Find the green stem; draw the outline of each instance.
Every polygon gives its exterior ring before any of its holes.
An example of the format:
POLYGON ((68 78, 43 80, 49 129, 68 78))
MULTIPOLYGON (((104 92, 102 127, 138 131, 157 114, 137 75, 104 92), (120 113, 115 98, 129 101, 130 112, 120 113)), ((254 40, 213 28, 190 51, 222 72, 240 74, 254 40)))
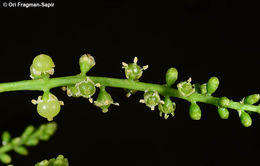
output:
MULTIPOLYGON (((218 102, 219 98, 217 97, 195 93, 187 97, 180 95, 177 89, 169 87, 162 85, 149 83, 141 82, 125 79, 110 78, 106 77, 101 77, 89 76, 90 79, 96 83, 99 83, 104 86, 109 87, 122 88, 141 91, 151 90, 152 91, 156 91, 164 96, 169 96, 178 98, 183 99, 189 101, 193 101, 205 103, 213 105, 218 106, 218 102)), ((76 76, 71 76, 52 78, 47 79, 31 80, 27 80, 14 82, 0 83, 0 92, 16 91, 23 90, 34 90, 45 91, 43 90, 59 87, 66 86, 71 84, 75 84, 85 79, 85 76, 81 75, 74 75, 76 76)), ((231 101, 228 107, 229 108, 237 110, 244 110, 254 112, 259 112, 260 106, 245 104, 239 102, 231 101)))

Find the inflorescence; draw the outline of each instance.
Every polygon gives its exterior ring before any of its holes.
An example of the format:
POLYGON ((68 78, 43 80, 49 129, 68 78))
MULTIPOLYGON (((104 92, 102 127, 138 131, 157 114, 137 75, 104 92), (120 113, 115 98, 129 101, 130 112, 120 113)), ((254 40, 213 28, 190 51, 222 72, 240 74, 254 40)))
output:
POLYGON ((144 72, 148 67, 148 64, 142 67, 137 64, 138 60, 135 56, 133 63, 128 63, 122 62, 122 67, 124 71, 126 79, 122 79, 102 77, 87 76, 87 72, 96 64, 94 59, 90 54, 86 54, 80 57, 79 62, 80 70, 80 74, 73 76, 50 78, 50 76, 54 74, 54 63, 51 57, 44 54, 40 54, 34 58, 33 62, 30 68, 30 77, 34 80, 29 80, 5 83, 0 83, 0 92, 14 91, 19 90, 38 90, 43 91, 43 95, 39 96, 37 100, 33 99, 32 103, 37 105, 37 111, 39 115, 50 121, 59 113, 62 105, 64 105, 63 101, 58 100, 56 96, 49 91, 53 88, 60 87, 66 92, 69 97, 82 97, 88 99, 89 102, 100 108, 104 113, 108 112, 110 105, 120 105, 115 102, 105 88, 109 87, 124 88, 127 92, 126 97, 129 97, 138 91, 144 91, 143 99, 140 99, 140 103, 143 103, 153 111, 158 107, 159 115, 167 119, 171 116, 175 116, 176 103, 170 98, 180 98, 190 102, 189 113, 192 120, 200 120, 202 114, 198 102, 215 105, 217 107, 217 111, 221 119, 228 119, 229 115, 229 109, 233 109, 237 111, 243 126, 248 127, 252 125, 252 120, 248 112, 255 112, 260 113, 260 105, 253 105, 260 100, 260 94, 253 94, 246 97, 240 102, 233 101, 224 96, 222 97, 215 97, 211 95, 217 90, 219 83, 219 79, 216 77, 211 77, 205 84, 192 84, 192 79, 190 78, 186 81, 177 82, 176 88, 172 88, 178 78, 178 72, 176 68, 172 68, 168 69, 165 75, 165 85, 140 82, 139 80, 144 72), (96 100, 93 99, 93 95, 98 91, 98 96, 96 100))

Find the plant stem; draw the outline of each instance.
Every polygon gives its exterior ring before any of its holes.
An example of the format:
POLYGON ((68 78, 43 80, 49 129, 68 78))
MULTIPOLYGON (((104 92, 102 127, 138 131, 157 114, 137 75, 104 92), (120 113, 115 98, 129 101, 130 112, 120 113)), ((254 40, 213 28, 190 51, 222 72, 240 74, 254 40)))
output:
MULTIPOLYGON (((217 97, 195 93, 187 97, 180 95, 177 89, 165 86, 165 85, 156 84, 141 82, 125 79, 121 79, 105 77, 101 77, 89 76, 90 79, 96 83, 100 83, 101 85, 109 87, 122 88, 141 91, 156 91, 162 95, 165 96, 175 97, 189 101, 193 101, 205 103, 213 105, 218 106, 218 102, 219 98, 217 97)), ((75 84, 85 79, 85 76, 79 75, 74 76, 58 77, 54 78, 34 80, 27 80, 14 82, 0 83, 0 92, 16 91, 23 90, 34 90, 45 91, 43 90, 59 87, 66 86, 71 84, 75 84)), ((245 104, 239 102, 231 101, 227 108, 238 110, 244 110, 254 112, 260 112, 260 106, 245 104)))

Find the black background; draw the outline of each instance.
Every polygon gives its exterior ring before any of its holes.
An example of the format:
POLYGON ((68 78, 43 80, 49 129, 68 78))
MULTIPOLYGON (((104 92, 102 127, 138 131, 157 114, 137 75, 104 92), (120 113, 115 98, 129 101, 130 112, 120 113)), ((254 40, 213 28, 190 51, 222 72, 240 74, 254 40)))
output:
MULTIPOLYGON (((210 0, 186 0, 188 1, 167 3, 161 2, 108 1, 76 2, 55 2, 55 8, 5 8, 1 6, 1 37, 0 82, 5 82, 29 79, 29 68, 34 56, 43 53, 50 55, 53 59, 56 65, 54 77, 72 75, 79 73, 78 58, 85 53, 90 53, 95 57, 96 65, 88 74, 91 75, 124 78, 121 62, 131 62, 136 55, 139 59, 139 65, 149 65, 149 69, 142 76, 141 81, 164 84, 164 74, 169 67, 176 67, 179 72, 179 81, 186 80, 191 76, 194 82, 204 83, 212 76, 217 76, 220 80, 220 86, 215 96, 226 96, 237 101, 250 94, 259 93, 259 63, 260 59, 259 40, 260 35, 259 31, 260 1, 210 0)), ((69 159, 71 165, 191 165, 209 166, 230 165, 259 165, 259 139, 260 119, 258 115, 252 115, 253 125, 249 128, 242 127, 236 111, 230 109, 230 119, 220 121, 215 106, 200 104, 202 111, 202 119, 198 121, 192 121, 188 114, 189 103, 178 99, 173 99, 177 103, 176 116, 167 120, 160 118, 157 111, 151 112, 145 105, 138 102, 142 97, 141 91, 127 100, 122 89, 108 88, 115 101, 120 103, 120 107, 112 106, 107 114, 103 114, 98 108, 89 103, 86 99, 69 98, 59 88, 51 90, 59 99, 65 102, 60 113, 55 119, 59 126, 57 133, 47 142, 42 142, 36 147, 29 147, 30 154, 27 158, 11 152, 14 165, 32 165, 39 161, 62 154, 69 159)), ((18 136, 28 124, 37 125, 48 122, 36 113, 36 107, 30 103, 31 99, 36 99, 42 92, 19 91, 0 94, 0 131, 9 130, 13 136, 18 136)))

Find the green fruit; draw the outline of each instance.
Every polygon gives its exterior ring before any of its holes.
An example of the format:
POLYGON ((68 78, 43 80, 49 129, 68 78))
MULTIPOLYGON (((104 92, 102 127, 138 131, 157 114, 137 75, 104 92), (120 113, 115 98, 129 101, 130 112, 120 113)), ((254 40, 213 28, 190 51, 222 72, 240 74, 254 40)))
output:
POLYGON ((50 101, 46 100, 48 101, 43 101, 38 103, 37 107, 37 111, 39 115, 45 118, 47 118, 48 121, 52 121, 55 116, 59 113, 61 108, 60 103, 57 99, 56 101, 54 100, 50 101))
POLYGON ((53 69, 54 65, 55 66, 53 61, 51 57, 47 55, 43 54, 39 54, 41 55, 36 56, 33 61, 32 66, 36 71, 41 72, 46 72, 53 69))

